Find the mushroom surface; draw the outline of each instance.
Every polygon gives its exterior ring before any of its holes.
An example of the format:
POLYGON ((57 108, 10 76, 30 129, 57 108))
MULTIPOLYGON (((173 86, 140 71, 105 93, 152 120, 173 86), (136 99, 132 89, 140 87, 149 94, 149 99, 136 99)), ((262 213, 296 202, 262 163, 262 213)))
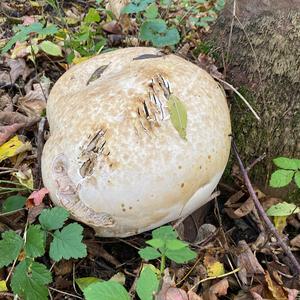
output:
POLYGON ((47 115, 49 122, 51 135, 44 147, 42 158, 42 172, 44 184, 48 188, 52 201, 57 205, 65 207, 74 218, 94 228, 97 235, 125 237, 149 230, 189 214, 206 203, 221 177, 229 157, 231 127, 228 107, 223 91, 208 73, 197 66, 175 55, 162 55, 158 49, 141 47, 116 50, 94 57, 71 68, 58 80, 52 89, 47 104, 47 115), (185 107, 187 114, 186 139, 182 138, 171 121, 168 100, 170 95, 176 96, 185 107))

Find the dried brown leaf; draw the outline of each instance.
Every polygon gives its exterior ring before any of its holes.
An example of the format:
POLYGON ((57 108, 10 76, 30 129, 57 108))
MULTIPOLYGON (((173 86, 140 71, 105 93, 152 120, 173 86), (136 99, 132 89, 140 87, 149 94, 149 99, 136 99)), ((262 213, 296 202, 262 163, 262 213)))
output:
POLYGON ((122 34, 122 28, 120 24, 115 20, 112 21, 103 25, 102 28, 105 31, 109 33, 116 34, 122 34))
POLYGON ((7 64, 10 68, 11 69, 10 72, 11 82, 14 83, 15 83, 17 79, 21 76, 22 76, 23 80, 27 80, 26 79, 30 74, 33 70, 27 66, 25 60, 21 58, 17 58, 19 59, 8 59, 7 64))
POLYGON ((297 236, 290 241, 290 245, 293 247, 296 247, 300 249, 300 234, 297 235, 297 236))
POLYGON ((269 291, 271 292, 274 300, 288 300, 288 298, 286 294, 285 293, 284 289, 274 281, 271 278, 269 273, 267 271, 265 274, 265 279, 267 283, 269 291))
POLYGON ((223 296, 227 295, 227 291, 229 287, 229 284, 227 279, 225 278, 216 283, 206 290, 204 291, 203 295, 203 299, 206 300, 217 300, 219 296, 223 296))
POLYGON ((196 292, 190 291, 188 291, 188 300, 203 300, 203 298, 195 293, 196 292))

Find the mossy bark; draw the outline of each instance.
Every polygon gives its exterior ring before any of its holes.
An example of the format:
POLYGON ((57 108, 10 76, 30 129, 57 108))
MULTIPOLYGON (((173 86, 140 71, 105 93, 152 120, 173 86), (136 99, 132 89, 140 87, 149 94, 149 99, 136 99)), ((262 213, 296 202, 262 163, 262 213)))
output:
MULTIPOLYGON (((232 19, 232 13, 233 1, 228 1, 226 8, 219 18, 209 38, 219 49, 223 62, 227 60, 226 69, 226 80, 234 85, 244 95, 261 117, 261 122, 257 121, 238 97, 232 97, 232 114, 233 132, 239 147, 240 152, 246 163, 250 163, 256 158, 266 152, 266 159, 255 167, 251 174, 252 179, 261 186, 265 186, 273 169, 272 159, 279 156, 300 157, 300 5, 297 10, 292 2, 289 7, 279 9, 276 5, 261 9, 255 6, 257 1, 253 0, 253 11, 248 12, 240 6, 241 16, 234 20, 232 34, 230 39, 230 30, 232 19), (228 44, 230 40, 231 45, 228 52, 228 44)), ((242 5, 251 5, 246 1, 241 1, 242 5)))

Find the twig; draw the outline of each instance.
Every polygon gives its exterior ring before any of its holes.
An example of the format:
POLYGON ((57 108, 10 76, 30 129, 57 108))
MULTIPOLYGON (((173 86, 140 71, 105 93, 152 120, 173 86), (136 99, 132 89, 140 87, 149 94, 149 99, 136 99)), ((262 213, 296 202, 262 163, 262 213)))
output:
POLYGON ((240 92, 230 84, 227 82, 221 79, 216 76, 211 75, 215 78, 215 79, 221 82, 227 86, 239 96, 250 110, 258 121, 261 121, 261 119, 249 103, 240 92))
POLYGON ((36 188, 40 188, 41 186, 41 177, 42 179, 41 172, 41 161, 42 153, 44 145, 44 131, 45 127, 46 119, 44 116, 40 121, 38 125, 37 142, 37 163, 38 161, 37 172, 38 176, 37 177, 36 188))
POLYGON ((48 287, 49 289, 58 293, 60 293, 64 295, 65 295, 79 299, 83 299, 81 300, 85 299, 81 297, 70 293, 66 292, 50 287, 48 287))
POLYGON ((260 202, 259 201, 255 192, 252 185, 247 172, 238 153, 237 147, 234 141, 233 142, 233 150, 235 154, 239 164, 240 168, 242 174, 249 193, 253 200, 257 210, 260 216, 267 226, 270 231, 276 238, 278 243, 285 253, 290 260, 294 268, 295 273, 300 276, 300 265, 288 246, 285 243, 282 239, 274 226, 266 214, 260 202))
POLYGON ((266 153, 263 153, 263 154, 253 161, 246 169, 247 172, 249 172, 255 165, 261 161, 266 157, 266 153))
POLYGON ((212 280, 222 278, 236 273, 240 271, 241 268, 236 268, 238 269, 234 269, 234 270, 224 274, 217 276, 208 277, 203 279, 199 281, 190 289, 188 290, 191 291, 199 285, 199 284, 209 280, 212 280))

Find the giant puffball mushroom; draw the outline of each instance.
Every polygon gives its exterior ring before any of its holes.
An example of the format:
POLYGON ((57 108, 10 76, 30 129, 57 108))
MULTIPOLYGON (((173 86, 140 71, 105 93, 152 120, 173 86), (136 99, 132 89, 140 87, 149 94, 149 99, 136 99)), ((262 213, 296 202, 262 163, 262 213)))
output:
POLYGON ((229 157, 231 125, 226 99, 222 90, 209 74, 197 66, 175 55, 164 55, 154 48, 137 47, 117 50, 96 56, 71 68, 56 83, 52 89, 47 104, 47 113, 51 134, 44 148, 42 158, 42 171, 44 184, 48 188, 51 198, 55 204, 66 208, 74 218, 94 228, 97 235, 111 237, 124 237, 136 234, 188 215, 206 203, 221 177, 229 157), (175 127, 174 116, 180 119, 180 110, 187 113, 185 136, 175 127), (171 97, 178 100, 174 107, 169 104, 171 97))

